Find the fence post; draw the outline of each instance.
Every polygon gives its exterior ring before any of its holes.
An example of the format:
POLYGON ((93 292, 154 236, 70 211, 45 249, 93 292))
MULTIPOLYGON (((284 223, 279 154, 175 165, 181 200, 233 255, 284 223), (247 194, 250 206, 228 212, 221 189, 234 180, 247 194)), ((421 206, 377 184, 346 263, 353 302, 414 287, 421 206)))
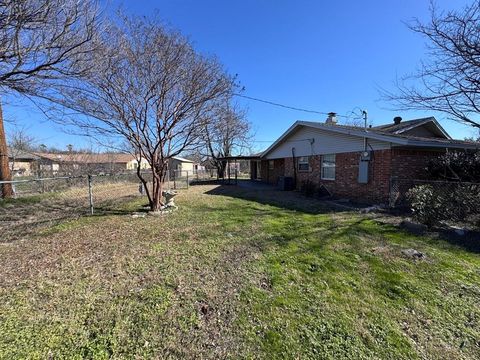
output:
POLYGON ((396 200, 397 196, 396 192, 396 188, 398 185, 396 181, 396 177, 392 176, 390 177, 389 186, 389 206, 390 208, 394 208, 396 204, 396 200))
POLYGON ((90 175, 89 174, 87 178, 88 180, 88 184, 89 198, 90 214, 93 215, 94 213, 93 195, 92 186, 92 176, 90 175))

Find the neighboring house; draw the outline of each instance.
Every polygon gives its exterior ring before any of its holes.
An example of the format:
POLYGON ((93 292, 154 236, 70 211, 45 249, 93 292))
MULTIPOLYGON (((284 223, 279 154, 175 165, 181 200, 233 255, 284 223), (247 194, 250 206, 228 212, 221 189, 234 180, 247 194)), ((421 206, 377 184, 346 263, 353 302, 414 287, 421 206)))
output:
MULTIPOLYGON (((92 173, 90 174, 121 172, 137 170, 137 159, 133 156, 129 154, 117 153, 60 153, 34 153, 38 158, 38 169, 43 173, 47 172, 53 175, 61 174, 66 175, 92 173)), ((141 159, 141 169, 149 169, 149 164, 145 159, 141 159)))
POLYGON ((8 150, 9 160, 9 167, 13 176, 30 176, 34 175, 38 168, 38 156, 28 152, 22 150, 10 149, 8 150))
POLYGON ((337 125, 335 113, 331 113, 325 123, 304 121, 297 121, 276 141, 258 157, 258 161, 251 161, 251 176, 276 185, 281 177, 291 177, 297 189, 312 183, 316 188, 335 196, 368 202, 388 202, 390 182, 393 177, 413 179, 420 179, 426 176, 425 168, 430 160, 451 149, 474 150, 479 148, 479 143, 456 140, 451 138, 434 117, 405 121, 397 116, 391 124, 367 128, 337 125))
POLYGON ((170 158, 168 164, 168 168, 170 171, 170 176, 171 178, 175 177, 179 177, 189 175, 193 175, 195 172, 194 161, 184 158, 177 156, 170 158))
POLYGON ((203 165, 199 163, 193 163, 193 169, 194 173, 200 173, 206 171, 206 167, 203 165))

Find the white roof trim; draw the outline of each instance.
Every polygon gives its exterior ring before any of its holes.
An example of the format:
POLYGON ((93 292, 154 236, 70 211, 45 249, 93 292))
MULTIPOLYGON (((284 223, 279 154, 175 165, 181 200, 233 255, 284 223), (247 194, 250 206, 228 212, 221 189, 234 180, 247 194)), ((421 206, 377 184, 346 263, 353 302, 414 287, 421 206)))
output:
POLYGON ((194 163, 194 161, 181 157, 177 156, 174 156, 171 158, 179 161, 182 162, 190 163, 194 163))
POLYGON ((259 156, 264 158, 269 152, 275 148, 299 126, 304 126, 347 135, 355 136, 382 141, 401 146, 435 147, 436 148, 455 148, 478 149, 480 145, 470 144, 444 144, 433 141, 427 141, 403 138, 375 133, 367 130, 356 130, 337 127, 334 125, 330 125, 305 121, 297 121, 288 129, 271 145, 259 156))

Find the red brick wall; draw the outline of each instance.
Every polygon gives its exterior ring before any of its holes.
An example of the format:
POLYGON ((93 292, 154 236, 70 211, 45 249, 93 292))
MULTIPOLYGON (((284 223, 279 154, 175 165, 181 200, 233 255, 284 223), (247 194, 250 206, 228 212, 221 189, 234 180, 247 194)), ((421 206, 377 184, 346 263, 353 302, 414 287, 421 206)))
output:
MULTIPOLYGON (((303 184, 307 181, 313 182, 317 186, 324 185, 330 193, 337 197, 343 197, 359 201, 372 202, 383 202, 387 201, 389 192, 390 167, 391 163, 390 150, 383 150, 379 151, 375 151, 369 166, 369 182, 366 184, 358 184, 358 177, 360 152, 344 153, 336 154, 336 161, 335 180, 321 180, 321 155, 309 156, 310 171, 297 171, 297 189, 301 188, 303 184)), ((294 177, 293 158, 285 158, 284 166, 285 176, 289 176, 294 177)))
POLYGON ((417 179, 426 179, 428 175, 425 170, 430 160, 445 153, 445 151, 440 149, 438 150, 425 150, 405 149, 397 148, 391 150, 392 154, 392 176, 396 176, 400 178, 417 179))
POLYGON ((261 165, 261 176, 263 181, 276 185, 280 176, 284 176, 285 170, 285 159, 277 159, 273 160, 274 162, 274 169, 269 169, 269 160, 262 160, 261 165))
POLYGON ((369 170, 368 183, 364 184, 358 183, 358 177, 360 157, 360 152, 344 153, 336 154, 336 167, 335 180, 319 180, 319 184, 323 184, 335 197, 342 197, 363 202, 385 202, 388 200, 391 171, 391 154, 390 150, 377 150, 372 153, 372 158, 369 164, 369 170))
MULTIPOLYGON (((364 184, 358 183, 358 176, 360 156, 360 152, 342 153, 336 154, 336 163, 335 180, 321 180, 321 155, 309 156, 310 170, 305 172, 297 171, 297 189, 300 189, 305 181, 311 181, 317 186, 324 185, 335 197, 346 198, 362 202, 373 203, 384 203, 388 201, 390 184, 390 178, 395 175, 404 178, 425 178, 426 174, 424 170, 430 159, 442 153, 441 151, 412 150, 407 149, 388 149, 374 151, 369 165, 369 176, 368 183, 364 184)), ((275 171, 268 170, 268 161, 262 161, 262 178, 269 183, 276 184, 279 176, 287 176, 294 177, 293 158, 275 159, 275 171)))

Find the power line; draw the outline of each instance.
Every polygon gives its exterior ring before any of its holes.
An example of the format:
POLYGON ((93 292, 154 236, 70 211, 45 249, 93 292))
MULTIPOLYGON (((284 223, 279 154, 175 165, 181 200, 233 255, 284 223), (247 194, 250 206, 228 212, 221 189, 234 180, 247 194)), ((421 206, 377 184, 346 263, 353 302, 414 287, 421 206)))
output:
MULTIPOLYGON (((235 92, 234 96, 240 97, 251 100, 264 103, 271 105, 288 109, 298 111, 323 115, 329 115, 329 112, 323 112, 315 110, 307 109, 300 108, 282 104, 270 101, 252 97, 236 93, 235 92)), ((342 115, 336 114, 337 117, 349 118, 353 118, 352 116, 342 115)))

